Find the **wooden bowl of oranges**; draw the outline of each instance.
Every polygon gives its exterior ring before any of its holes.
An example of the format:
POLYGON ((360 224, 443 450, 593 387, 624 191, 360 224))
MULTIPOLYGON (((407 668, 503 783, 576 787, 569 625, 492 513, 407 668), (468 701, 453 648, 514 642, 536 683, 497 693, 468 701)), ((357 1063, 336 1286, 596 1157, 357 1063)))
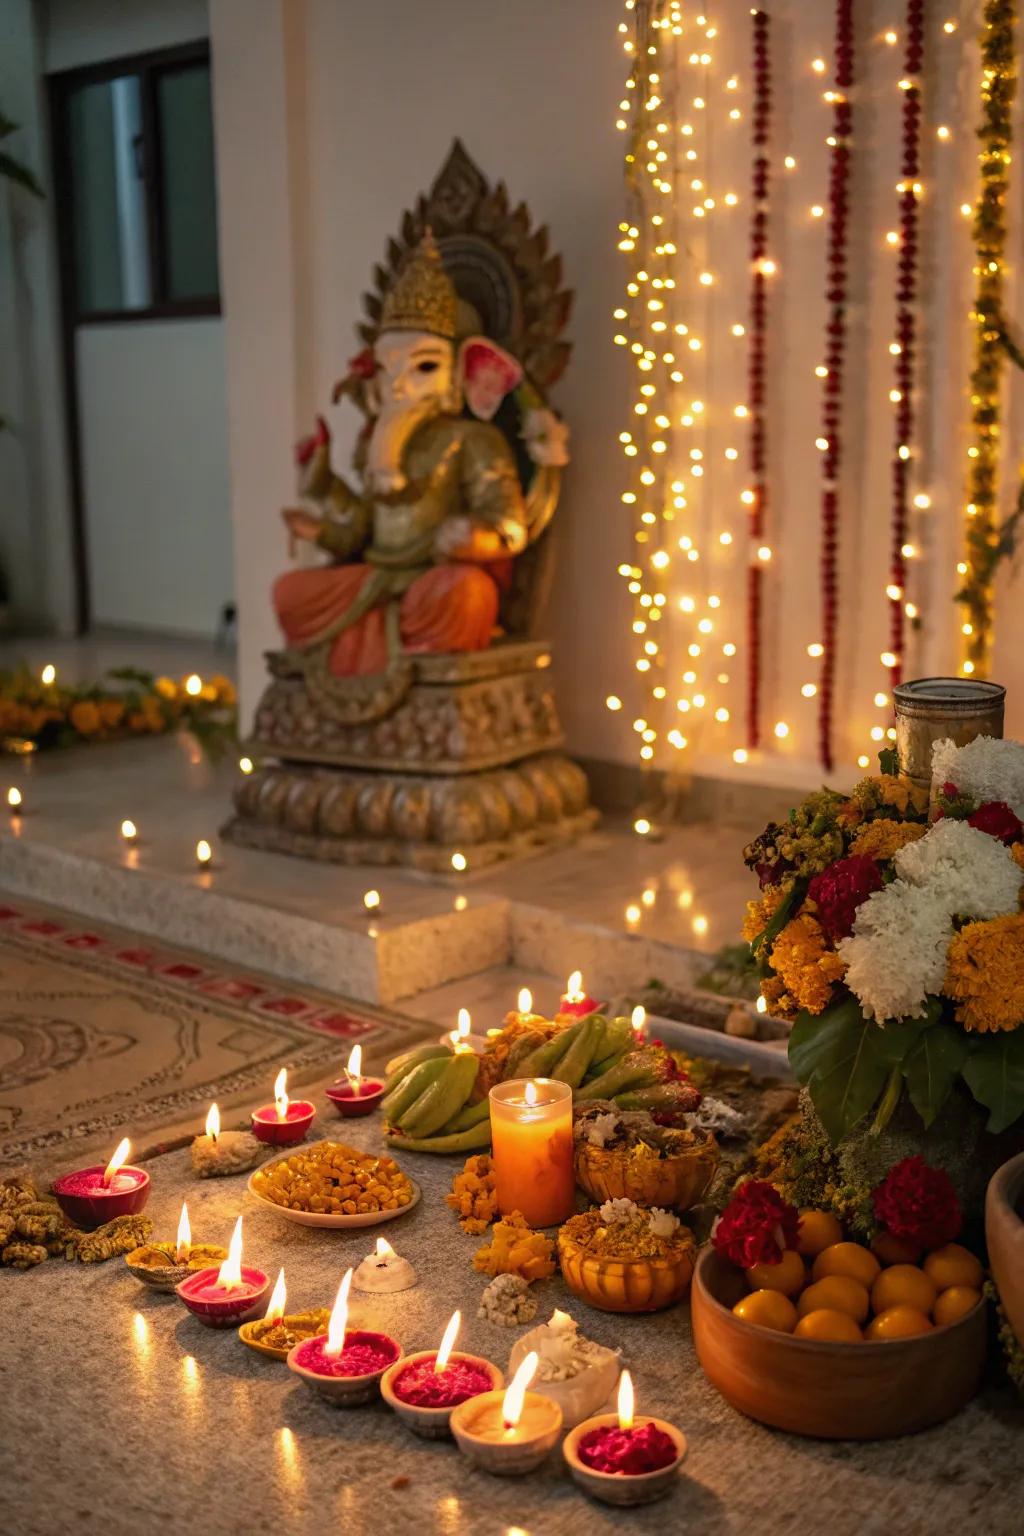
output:
POLYGON ((801 1211, 797 1250, 786 1250, 779 1264, 740 1270, 709 1245, 700 1256, 693 1281, 692 1316, 696 1352, 704 1372, 731 1405, 756 1420, 791 1433, 829 1439, 883 1439, 914 1432, 944 1421, 967 1403, 977 1390, 984 1364, 987 1328, 981 1294, 982 1266, 970 1251, 953 1243, 922 1256, 885 1234, 871 1247, 845 1239, 839 1223, 829 1212, 801 1211))

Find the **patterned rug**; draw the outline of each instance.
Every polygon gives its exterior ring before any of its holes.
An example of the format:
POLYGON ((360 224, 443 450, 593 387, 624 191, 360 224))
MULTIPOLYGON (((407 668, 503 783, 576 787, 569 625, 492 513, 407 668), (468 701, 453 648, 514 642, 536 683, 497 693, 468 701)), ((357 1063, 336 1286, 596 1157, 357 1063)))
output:
POLYGON ((226 965, 195 953, 167 948, 128 932, 85 922, 76 915, 0 897, 0 1167, 29 1160, 41 1173, 54 1156, 66 1166, 66 1143, 74 1140, 76 1157, 95 1148, 98 1157, 127 1133, 137 1159, 159 1137, 162 1144, 201 1129, 209 1103, 216 1098, 226 1126, 247 1124, 247 1110, 272 1098, 272 1081, 282 1064, 289 1068, 289 1089, 337 1075, 354 1041, 364 1042, 364 1062, 375 1065, 429 1031, 427 1025, 378 1008, 226 965))

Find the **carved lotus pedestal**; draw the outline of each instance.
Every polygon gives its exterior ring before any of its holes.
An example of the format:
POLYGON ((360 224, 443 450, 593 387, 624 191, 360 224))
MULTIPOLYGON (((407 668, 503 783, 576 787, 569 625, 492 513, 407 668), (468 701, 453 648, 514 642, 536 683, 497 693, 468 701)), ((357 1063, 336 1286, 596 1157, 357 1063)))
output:
POLYGON ((249 751, 262 761, 235 793, 235 814, 222 834, 235 843, 327 861, 357 864, 405 864, 428 870, 450 870, 453 852, 462 852, 474 867, 572 841, 596 822, 585 773, 559 750, 563 738, 550 682, 550 649, 538 642, 501 644, 479 653, 402 658, 379 678, 344 680, 304 673, 286 652, 271 657, 272 679, 259 705, 249 751))

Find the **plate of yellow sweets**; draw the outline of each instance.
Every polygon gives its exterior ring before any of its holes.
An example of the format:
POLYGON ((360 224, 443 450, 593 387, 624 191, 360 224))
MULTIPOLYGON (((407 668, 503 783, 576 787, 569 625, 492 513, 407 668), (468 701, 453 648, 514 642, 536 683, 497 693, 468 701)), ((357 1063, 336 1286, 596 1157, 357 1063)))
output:
POLYGON ((390 1156, 365 1153, 341 1142, 323 1141, 299 1148, 287 1156, 257 1168, 248 1179, 247 1189, 258 1201, 298 1225, 325 1228, 365 1228, 398 1218, 414 1207, 420 1199, 420 1189, 390 1156))

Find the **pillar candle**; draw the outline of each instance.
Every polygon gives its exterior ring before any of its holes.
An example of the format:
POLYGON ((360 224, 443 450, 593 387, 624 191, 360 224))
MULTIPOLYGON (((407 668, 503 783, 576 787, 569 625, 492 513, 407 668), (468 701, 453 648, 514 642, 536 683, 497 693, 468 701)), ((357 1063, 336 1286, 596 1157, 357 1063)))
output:
POLYGON ((519 1210, 531 1226, 544 1227, 561 1223, 572 1213, 575 1201, 572 1135, 572 1090, 567 1084, 545 1079, 520 1079, 499 1084, 490 1091, 492 1150, 498 1207, 503 1215, 519 1210))

